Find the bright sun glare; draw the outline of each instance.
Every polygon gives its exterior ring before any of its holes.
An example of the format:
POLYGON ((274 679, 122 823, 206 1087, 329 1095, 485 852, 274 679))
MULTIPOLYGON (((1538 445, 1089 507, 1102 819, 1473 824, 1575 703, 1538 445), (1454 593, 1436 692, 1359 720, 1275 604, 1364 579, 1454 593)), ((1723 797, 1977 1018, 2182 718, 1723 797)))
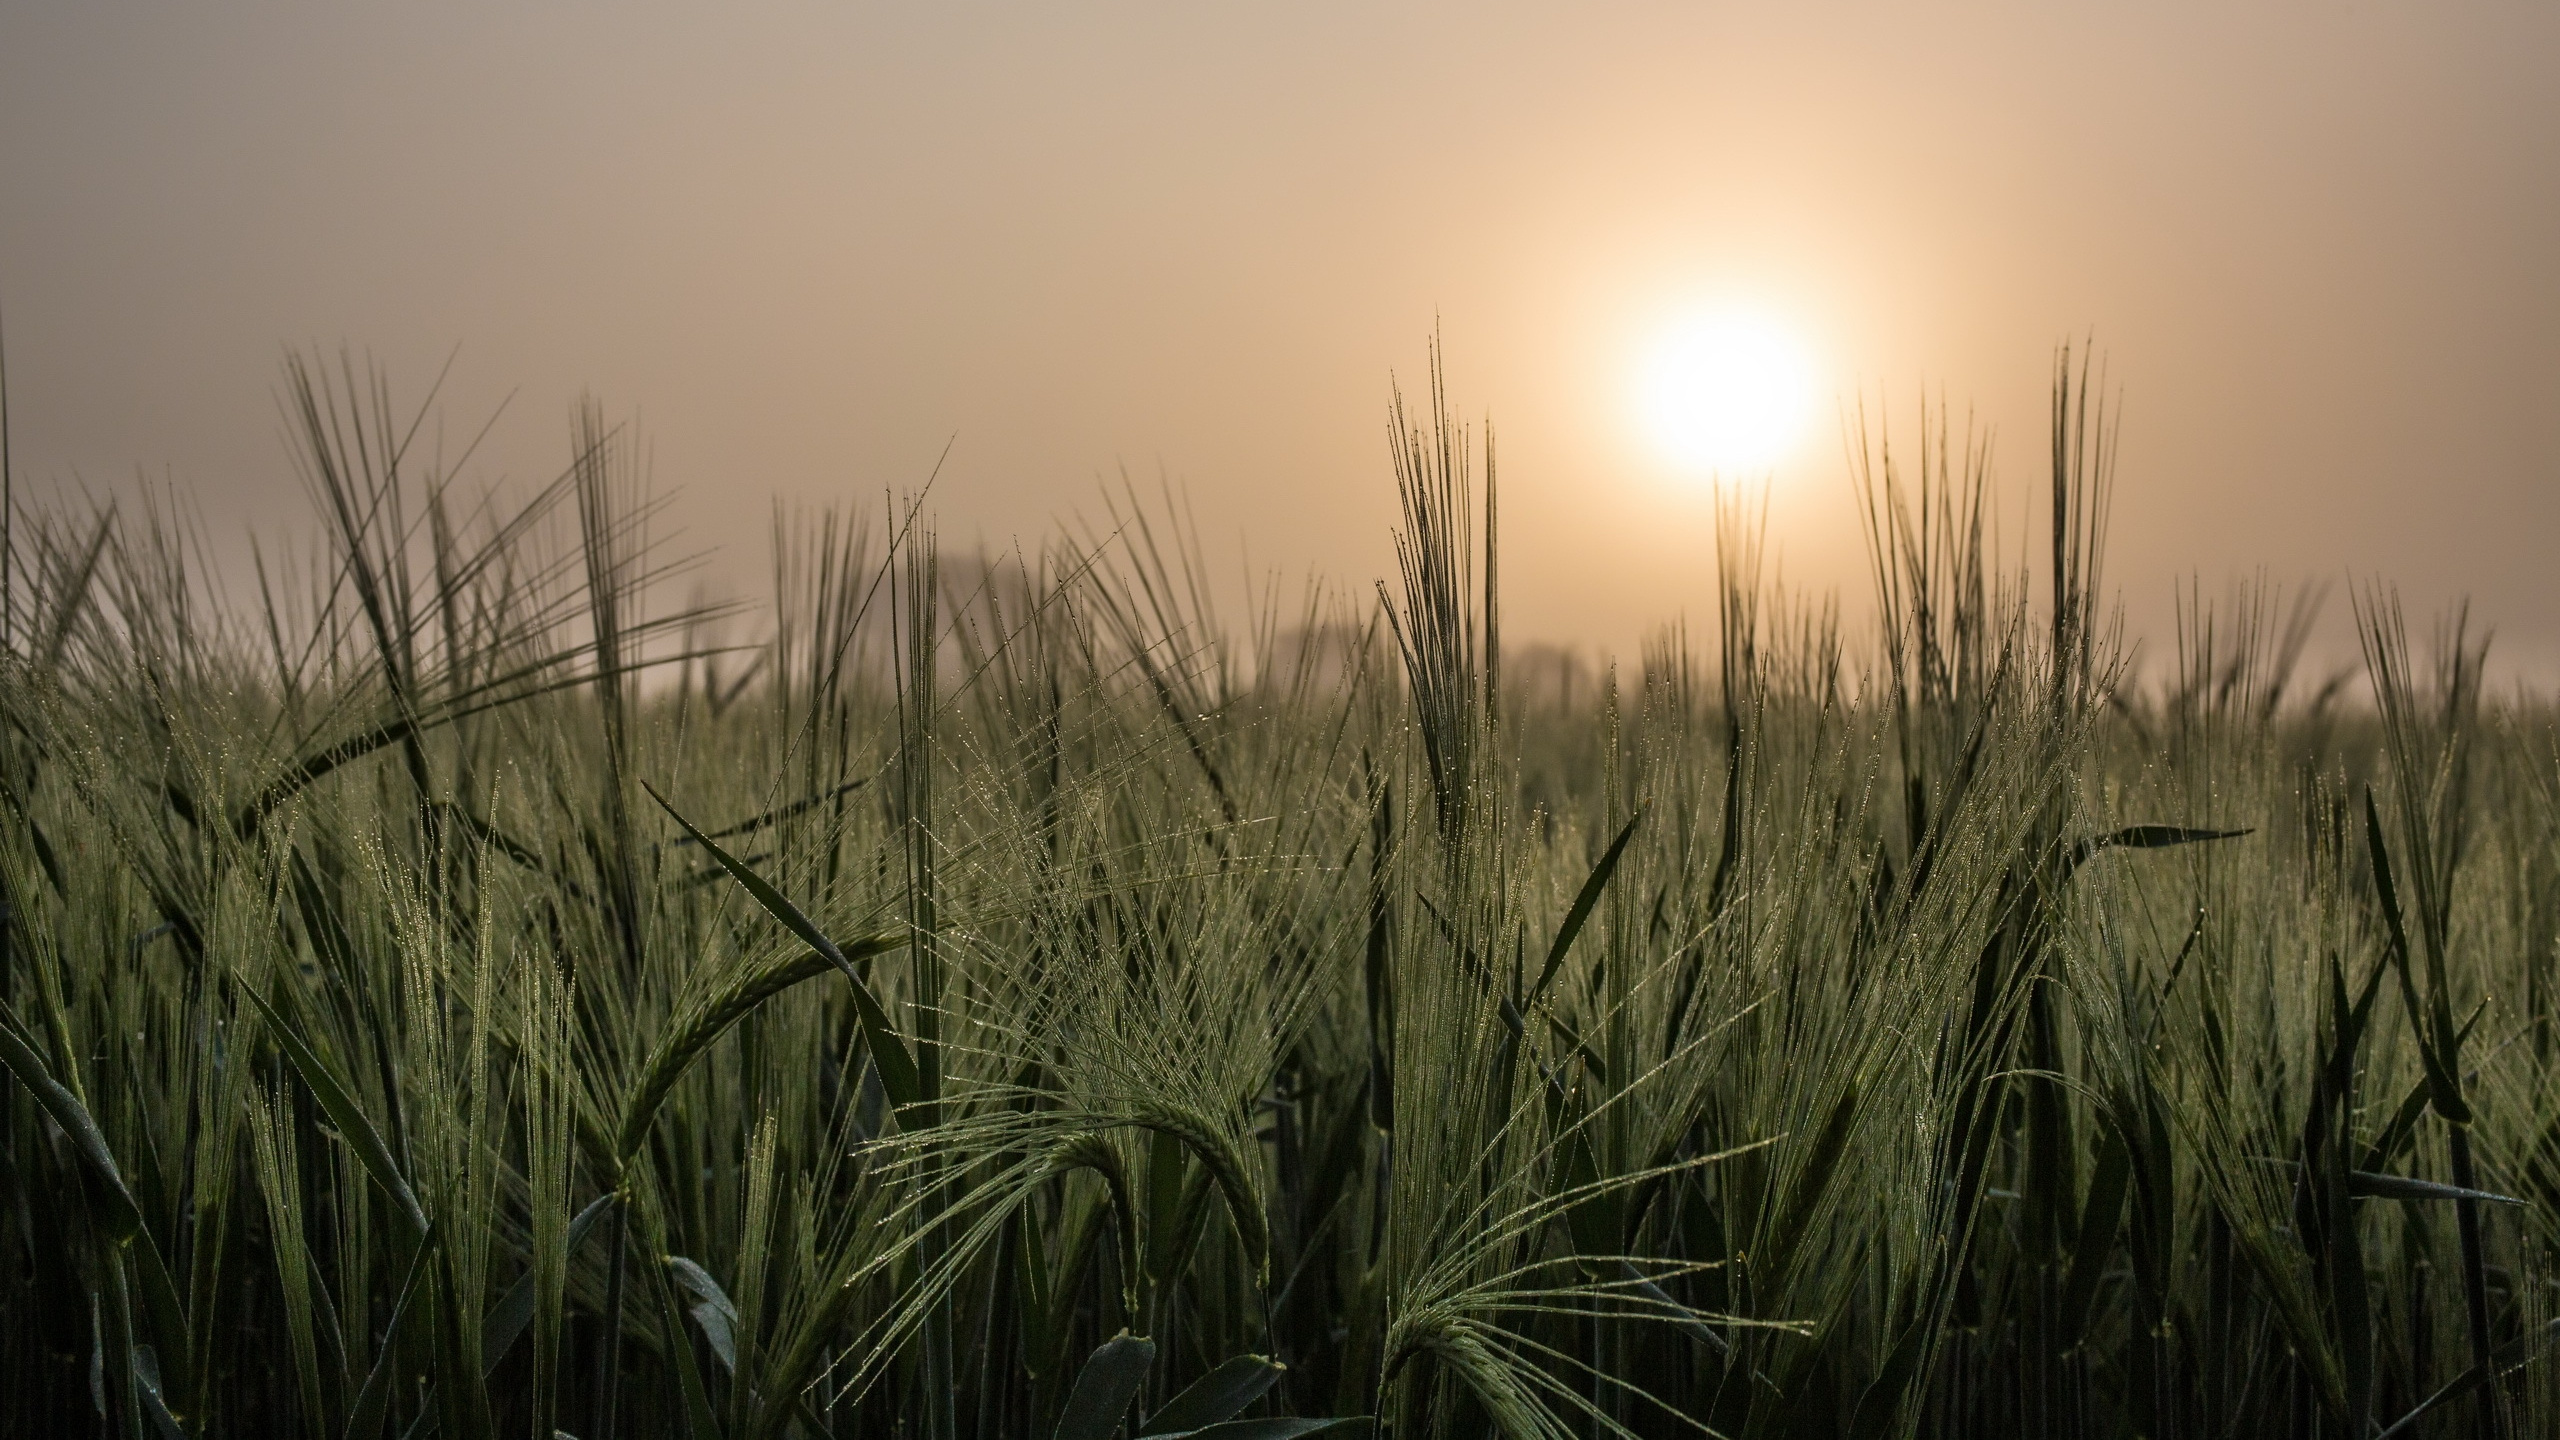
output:
POLYGON ((1724 311, 1689 315, 1663 330, 1645 357, 1638 379, 1638 412, 1650 438, 1666 458, 1686 469, 1730 475, 1767 469, 1797 445, 1813 412, 1816 384, 1813 360, 1805 346, 1778 321, 1756 313, 1724 311))

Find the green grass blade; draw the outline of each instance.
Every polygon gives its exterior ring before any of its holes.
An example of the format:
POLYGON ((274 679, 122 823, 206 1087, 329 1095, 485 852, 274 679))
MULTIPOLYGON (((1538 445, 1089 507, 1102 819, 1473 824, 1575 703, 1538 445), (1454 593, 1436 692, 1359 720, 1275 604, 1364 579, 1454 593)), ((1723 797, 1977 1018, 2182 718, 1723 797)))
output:
POLYGON ((2076 1344, 2085 1335, 2101 1278, 2114 1248, 2130 1187, 2131 1153, 2112 1127, 2102 1127, 2099 1159, 2078 1229, 2077 1241, 2067 1274, 2061 1308, 2061 1332, 2066 1346, 2076 1344))
POLYGON ((2221 830, 2185 827, 2162 824, 2137 824, 2079 841, 2076 850, 2084 859, 2105 848, 2128 848, 2143 849, 2166 848, 2244 837, 2252 833, 2252 829, 2221 830))
MULTIPOLYGON (((530 1266, 484 1316, 481 1346, 485 1373, 493 1373, 536 1314, 536 1274, 530 1266)), ((614 1198, 609 1194, 598 1197, 571 1220, 566 1236, 563 1256, 574 1256, 582 1242, 614 1198)))
POLYGON ((140 1208, 121 1176, 112 1153, 86 1106, 53 1076, 12 1015, 0 1009, 0 1058, 68 1137, 98 1183, 81 1192, 104 1202, 106 1213, 92 1217, 109 1237, 132 1255, 145 1310, 161 1348, 174 1356, 170 1388, 174 1402, 182 1411, 191 1408, 193 1389, 186 1366, 192 1351, 188 1313, 156 1243, 144 1223, 140 1208))
POLYGON ((2471 1115, 2455 1073, 2455 1059, 2443 1053, 2443 1037, 2439 1037, 2431 1020, 2433 1010, 2419 997, 2412 972, 2411 952, 2390 857, 2376 803, 2369 788, 2365 794, 2366 834, 2376 895, 2383 914, 2404 1003, 2418 1038, 2421 1063, 2430 1085, 2431 1098, 2438 1114, 2454 1124, 2469 1124, 2471 1115))
MULTIPOLYGON (((2396 1160, 2415 1132, 2416 1124, 2428 1107, 2432 1091, 2432 1080, 2422 1076, 2405 1094, 2401 1103, 2368 1147, 2356 1169, 2379 1172, 2396 1160)), ((2459 1034, 2466 1039, 2485 1013, 2487 1001, 2483 1000, 2465 1022, 2459 1034)))
POLYGON ((787 898, 700 831, 651 786, 642 786, 691 837, 744 887, 759 905, 843 973, 851 986, 860 1019, 886 1094, 894 1107, 905 1113, 926 1100, 917 1064, 884 1011, 845 953, 787 898))
POLYGON ((351 1405, 344 1440, 373 1440, 380 1434, 387 1412, 399 1360, 401 1336, 428 1268, 431 1234, 422 1234, 414 1248, 407 1272, 376 1355, 375 1363, 351 1405))
POLYGON ((1155 1243, 1149 1268, 1162 1277, 1167 1259, 1162 1249, 1171 1243, 1182 1206, 1185 1177, 1192 1161, 1179 1136, 1169 1131, 1151 1131, 1149 1137, 1146 1187, 1146 1210, 1149 1238, 1155 1243))
MULTIPOLYGON (((2489 1370, 2475 1366, 2427 1397, 2388 1427, 2376 1433, 2375 1440, 2391 1440, 2395 1437, 2413 1432, 2418 1422, 2431 1412, 2478 1389, 2488 1378, 2489 1370)), ((2560 1320, 2553 1320, 2513 1338, 2500 1347, 2493 1357, 2494 1368, 2503 1376, 2511 1374, 2528 1362, 2540 1348, 2560 1338, 2560 1320)))
MULTIPOLYGON (((684 1008, 652 1049, 624 1111, 623 1120, 610 1148, 615 1170, 626 1169, 645 1142, 649 1129, 678 1082, 728 1029, 767 1000, 825 972, 839 959, 813 952, 793 952, 761 968, 730 976, 727 988, 684 1008)), ((894 948, 896 941, 882 934, 854 941, 853 953, 866 956, 894 948)))
POLYGON ((372 1178, 393 1198, 413 1237, 422 1242, 430 1227, 426 1215, 380 1134, 358 1105, 349 1086, 323 1058, 286 1024, 275 1005, 244 986, 240 992, 263 1014, 271 1034, 372 1178))
POLYGON ((2512 1196, 2407 1177, 2358 1170, 2348 1173, 2346 1187, 2349 1194, 2361 1197, 2419 1201, 2432 1200, 2473 1201, 2528 1208, 2528 1201, 2512 1196))
POLYGON ((1365 1433, 1375 1425, 1371 1416, 1320 1418, 1262 1418, 1228 1421, 1189 1431, 1150 1433, 1154 1440, 1296 1440, 1315 1435, 1365 1433))
POLYGON ((1853 1413, 1849 1430, 1850 1440, 1880 1440, 1894 1433, 1895 1421, 1901 1413, 1905 1397, 1931 1348, 1939 1317, 1925 1313, 1907 1323, 1879 1371, 1861 1395, 1853 1413))
POLYGON ((1534 1008, 1556 976, 1571 947, 1598 902, 1646 810, 1640 805, 1625 823, 1581 887, 1558 930, 1537 979, 1528 992, 1522 1008, 1534 1008))
POLYGON ((1773 1276, 1786 1274, 1812 1220, 1838 1172, 1854 1130, 1859 1098, 1859 1087, 1853 1082, 1844 1089, 1812 1144, 1805 1163, 1797 1173, 1775 1218, 1775 1228, 1767 1252, 1768 1267, 1773 1276))
POLYGON ((143 1230, 139 1208, 126 1186, 112 1153, 85 1106, 54 1077, 13 1016, 0 1010, 0 1058, 72 1142, 75 1150, 102 1183, 100 1196, 109 1206, 102 1228, 117 1241, 128 1241, 143 1230))

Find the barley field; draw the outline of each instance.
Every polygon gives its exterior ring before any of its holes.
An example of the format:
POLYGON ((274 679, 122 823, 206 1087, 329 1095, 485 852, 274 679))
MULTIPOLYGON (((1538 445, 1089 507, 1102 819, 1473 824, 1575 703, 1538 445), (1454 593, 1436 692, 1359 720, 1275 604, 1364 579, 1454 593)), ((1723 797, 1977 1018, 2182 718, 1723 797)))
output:
POLYGON ((2301 660, 2320 594, 2258 585, 2188 602, 2137 672, 2104 582, 2109 426, 2066 359, 2055 380, 2049 542, 2013 556, 1989 539, 1986 467, 1943 429, 1864 451, 1874 622, 1764 583, 1755 513, 1735 502, 1715 538, 1716 634, 1673 632, 1612 670, 1504 654, 1498 480, 1435 383, 1392 411, 1398 570, 1381 584, 1263 591, 1233 627, 1176 505, 1123 493, 1105 524, 1008 556, 939 555, 927 496, 778 521, 769 596, 708 605, 661 546, 628 436, 586 411, 549 487, 486 498, 421 464, 406 411, 355 365, 296 363, 285 388, 318 539, 271 549, 219 599, 177 507, 11 508, 0 688, 1 1431, 29 1436, 1113 1437, 2524 1437, 2560 1434, 2560 1094, 2553 965, 2560 924, 2560 732, 2547 702, 2483 688, 2481 632, 2367 587, 2345 596, 2363 663, 2331 677, 2301 660))

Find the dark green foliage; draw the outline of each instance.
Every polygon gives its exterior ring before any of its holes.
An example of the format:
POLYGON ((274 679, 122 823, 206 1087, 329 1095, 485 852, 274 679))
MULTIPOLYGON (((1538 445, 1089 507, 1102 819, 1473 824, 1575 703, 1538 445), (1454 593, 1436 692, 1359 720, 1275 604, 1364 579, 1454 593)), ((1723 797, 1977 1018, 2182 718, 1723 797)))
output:
POLYGON ((1864 507, 1880 607, 1871 644, 1763 583, 1749 513, 1727 507, 1715 655, 1668 637, 1595 689, 1502 655, 1491 463, 1445 400, 1397 417, 1398 583, 1217 629, 1195 545, 1129 497, 1107 538, 971 566, 936 556, 916 510, 783 526, 768 629, 734 646, 721 610, 659 610, 629 440, 584 410, 566 473, 523 507, 472 509, 352 367, 294 369, 289 398, 327 539, 308 580, 262 570, 258 613, 213 606, 167 516, 12 514, 0 712, 0 1432, 161 1436, 1220 1437, 1320 1436, 2177 1437, 2545 1434, 2560 1426, 2560 987, 2560 742, 2548 707, 2482 699, 2478 648, 2457 625, 2422 673, 2387 594, 2359 599, 2372 712, 2287 687, 2303 622, 2258 589, 2187 611, 2165 686, 2129 672, 2096 591, 2111 432, 2068 362, 2058 383, 2049 577, 1992 548, 1985 464, 1929 432, 1916 478, 1875 446, 1864 507))

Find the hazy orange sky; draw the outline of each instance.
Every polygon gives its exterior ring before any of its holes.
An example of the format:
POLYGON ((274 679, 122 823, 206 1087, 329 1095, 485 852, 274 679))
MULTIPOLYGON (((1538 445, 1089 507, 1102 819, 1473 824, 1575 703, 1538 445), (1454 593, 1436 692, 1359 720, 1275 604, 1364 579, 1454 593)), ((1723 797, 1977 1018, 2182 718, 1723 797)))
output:
POLYGON ((2160 665, 2182 579, 2391 577, 2421 614, 2468 592, 2510 667, 2560 674, 2560 455, 2560 7, 2542 4, 995 5, 143 4, 14 0, 0 9, 0 271, 20 493, 171 478, 226 537, 302 523, 273 400, 286 343, 370 350, 412 398, 460 345, 443 412, 457 442, 514 392, 477 474, 545 479, 567 460, 569 405, 585 389, 640 423, 686 544, 719 546, 729 584, 759 590, 773 497, 870 505, 933 471, 945 543, 1034 541, 1121 469, 1187 484, 1213 560, 1364 584, 1389 568, 1388 374, 1417 383, 1436 316, 1460 406, 1500 430, 1508 633, 1627 648, 1651 622, 1711 611, 1713 509, 1704 483, 1656 455, 1630 415, 1638 356, 1666 313, 1736 299, 1786 319, 1816 359, 1820 418, 1773 472, 1772 541, 1788 578, 1864 597, 1837 402, 1881 396, 1908 437, 1924 385, 1993 428, 2013 510, 2041 482, 2052 347, 2094 329, 2125 419, 2109 572, 2160 665))

